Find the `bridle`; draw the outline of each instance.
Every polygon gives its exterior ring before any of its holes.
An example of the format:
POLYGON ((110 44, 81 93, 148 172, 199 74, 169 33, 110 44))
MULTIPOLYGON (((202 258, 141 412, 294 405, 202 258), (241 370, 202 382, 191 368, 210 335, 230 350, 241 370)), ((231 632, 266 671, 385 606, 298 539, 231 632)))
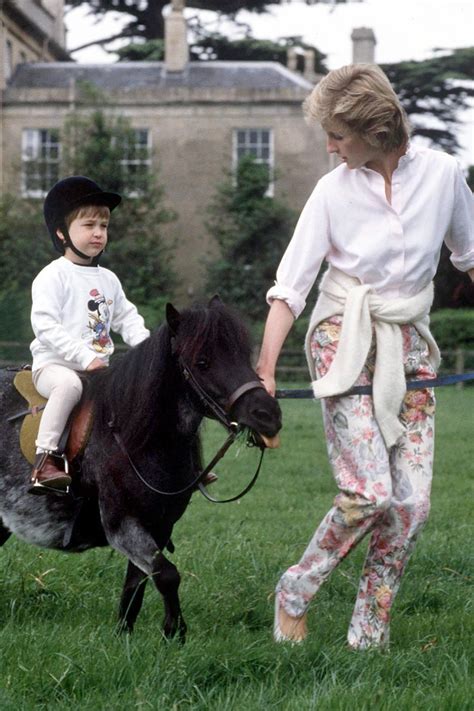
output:
POLYGON ((265 448, 264 444, 258 440, 256 435, 250 434, 247 440, 247 446, 255 446, 260 448, 260 457, 255 473, 247 486, 238 494, 232 497, 224 499, 216 499, 208 493, 202 481, 205 477, 225 454, 243 430, 239 424, 231 420, 229 414, 233 406, 245 393, 257 389, 265 389, 262 383, 258 380, 252 380, 245 383, 236 388, 227 399, 224 405, 219 404, 203 387, 197 379, 192 370, 181 355, 178 355, 178 362, 183 377, 199 400, 225 428, 228 433, 227 439, 204 469, 187 485, 179 490, 171 491, 166 491, 156 488, 146 480, 136 466, 127 450, 113 419, 108 423, 114 438, 119 448, 128 461, 132 469, 141 482, 150 490, 160 495, 167 496, 177 496, 198 487, 205 498, 214 503, 227 503, 235 501, 243 497, 254 485, 259 475, 263 459, 265 448))

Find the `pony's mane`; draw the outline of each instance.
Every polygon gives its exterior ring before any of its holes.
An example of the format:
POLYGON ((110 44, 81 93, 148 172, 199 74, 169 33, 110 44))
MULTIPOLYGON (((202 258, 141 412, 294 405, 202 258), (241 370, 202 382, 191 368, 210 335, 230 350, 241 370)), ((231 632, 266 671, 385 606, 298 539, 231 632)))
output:
POLYGON ((245 359, 251 356, 251 345, 248 332, 239 316, 231 309, 220 302, 218 302, 210 307, 196 305, 180 313, 179 332, 177 340, 177 348, 179 353, 189 365, 194 365, 204 345, 208 356, 212 358, 214 351, 217 347, 227 353, 238 351, 245 359))
POLYGON ((94 402, 96 419, 100 428, 107 428, 112 420, 117 425, 124 443, 133 449, 141 449, 161 429, 170 427, 176 413, 177 403, 180 394, 181 380, 173 352, 181 355, 189 366, 194 365, 200 353, 205 352, 207 357, 212 358, 217 347, 222 352, 239 353, 243 359, 251 357, 251 347, 248 332, 237 315, 221 303, 206 307, 197 305, 182 311, 179 316, 179 328, 175 339, 168 324, 164 323, 147 339, 124 354, 115 357, 109 368, 92 372, 87 387, 87 396, 94 402))

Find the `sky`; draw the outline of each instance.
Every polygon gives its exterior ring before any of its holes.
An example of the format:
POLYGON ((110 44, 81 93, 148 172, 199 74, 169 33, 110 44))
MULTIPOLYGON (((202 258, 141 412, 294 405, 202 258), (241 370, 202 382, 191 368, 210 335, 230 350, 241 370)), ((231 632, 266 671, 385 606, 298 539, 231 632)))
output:
MULTIPOLYGON (((368 0, 341 5, 320 4, 308 6, 303 1, 295 1, 278 6, 269 6, 269 12, 259 15, 241 12, 238 19, 249 24, 255 37, 274 39, 283 36, 302 36, 304 41, 315 46, 327 55, 326 64, 330 70, 351 62, 352 50, 350 35, 355 27, 371 27, 374 31, 377 42, 374 59, 381 64, 412 59, 421 60, 433 56, 434 50, 447 50, 474 45, 474 0, 368 0)), ((90 40, 119 32, 123 18, 118 14, 98 23, 87 15, 83 7, 66 14, 67 38, 68 49, 72 49, 90 40)), ((459 140, 464 148, 459 158, 464 167, 474 163, 474 106, 462 115, 462 126, 459 140)), ((105 52, 99 48, 90 48, 73 55, 78 62, 114 62, 116 57, 105 52)), ((212 22, 214 16, 210 13, 203 13, 204 20, 212 22)), ((189 7, 185 12, 192 14, 196 11, 189 7)))

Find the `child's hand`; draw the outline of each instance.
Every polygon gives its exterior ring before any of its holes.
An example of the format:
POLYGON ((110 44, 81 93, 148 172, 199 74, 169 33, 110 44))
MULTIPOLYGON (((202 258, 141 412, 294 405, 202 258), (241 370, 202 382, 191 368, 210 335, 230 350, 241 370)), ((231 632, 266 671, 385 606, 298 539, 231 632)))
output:
POLYGON ((94 360, 87 366, 86 370, 89 371, 107 367, 107 366, 102 360, 98 358, 94 358, 94 360))

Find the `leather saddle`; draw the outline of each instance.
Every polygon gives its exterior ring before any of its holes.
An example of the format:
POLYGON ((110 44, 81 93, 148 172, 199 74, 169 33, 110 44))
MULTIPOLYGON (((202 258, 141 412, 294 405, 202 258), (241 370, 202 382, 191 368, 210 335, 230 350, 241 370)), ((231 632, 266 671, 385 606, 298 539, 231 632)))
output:
MULTIPOLYGON (((8 419, 12 420, 24 416, 20 431, 20 448, 25 458, 33 465, 35 460, 36 447, 35 442, 37 437, 42 414, 47 400, 38 393, 32 381, 32 374, 30 370, 21 370, 15 376, 13 383, 18 391, 28 404, 28 409, 8 419)), ((69 462, 71 462, 83 452, 86 446, 92 427, 93 420, 92 403, 82 400, 72 412, 65 430, 61 438, 60 450, 64 451, 69 462)))

